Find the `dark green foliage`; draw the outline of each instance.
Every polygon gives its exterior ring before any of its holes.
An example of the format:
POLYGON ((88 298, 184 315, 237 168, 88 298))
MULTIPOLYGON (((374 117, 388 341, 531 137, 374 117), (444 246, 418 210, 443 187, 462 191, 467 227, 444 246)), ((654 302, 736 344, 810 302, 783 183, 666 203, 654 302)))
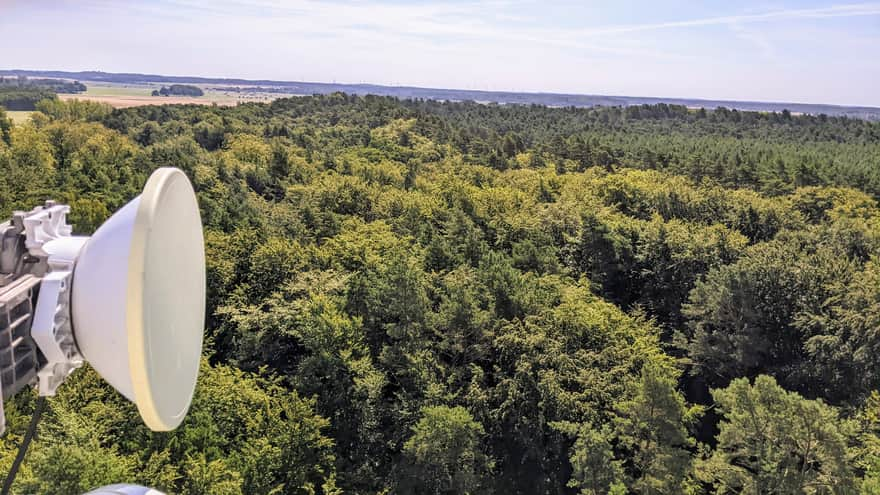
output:
POLYGON ((775 493, 808 493, 843 494, 855 492, 855 478, 848 464, 847 449, 854 428, 850 422, 840 419, 836 411, 820 401, 807 400, 778 386, 772 378, 763 375, 756 378, 753 385, 745 378, 735 379, 728 388, 715 391, 713 395, 723 419, 719 426, 718 445, 709 459, 703 462, 700 468, 701 475, 712 482, 719 494, 748 493, 768 494, 775 493))
POLYGON ((581 490, 577 493, 584 495, 601 495, 626 493, 626 489, 622 481, 623 475, 622 463, 614 459, 611 441, 612 435, 607 425, 597 431, 589 425, 583 425, 577 434, 577 439, 571 448, 570 461, 572 468, 572 477, 567 486, 581 490))
POLYGON ((404 463, 397 493, 408 494, 468 494, 487 493, 488 478, 491 473, 492 463, 482 451, 483 427, 475 421, 467 410, 461 407, 434 406, 422 408, 422 416, 413 428, 413 433, 403 446, 404 463))
POLYGON ((689 450, 694 444, 687 431, 688 426, 696 418, 694 413, 687 410, 684 399, 675 389, 676 382, 669 372, 651 366, 643 368, 640 381, 636 384, 634 397, 618 406, 615 421, 619 445, 632 459, 632 474, 631 491, 642 494, 682 493, 691 469, 691 458, 689 450))
POLYGON ((11 143, 11 139, 10 135, 12 126, 13 125, 11 119, 9 119, 5 110, 0 105, 0 138, 7 146, 11 143))
POLYGON ((190 85, 176 84, 172 84, 167 87, 163 86, 158 90, 152 90, 152 96, 187 96, 196 97, 203 96, 204 92, 198 87, 190 85))

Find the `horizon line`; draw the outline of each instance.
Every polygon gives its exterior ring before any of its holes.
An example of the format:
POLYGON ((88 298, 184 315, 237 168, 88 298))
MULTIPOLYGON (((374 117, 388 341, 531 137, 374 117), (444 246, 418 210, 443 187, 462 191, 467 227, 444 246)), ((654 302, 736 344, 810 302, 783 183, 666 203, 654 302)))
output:
POLYGON ((22 69, 18 68, 8 69, 0 68, 0 73, 46 73, 51 72, 71 74, 86 74, 91 73, 124 76, 138 76, 158 78, 173 78, 185 80, 190 79, 194 82, 199 79, 206 80, 220 80, 239 81, 247 83, 268 83, 284 85, 297 84, 308 84, 332 86, 351 86, 444 91, 454 91, 458 92, 547 96, 625 98, 664 100, 676 100, 715 103, 730 103, 817 106, 852 109, 863 109, 880 111, 880 106, 857 104, 846 104, 744 99, 740 100, 736 99, 701 97, 663 96, 628 95, 621 94, 556 92, 543 90, 473 89, 388 84, 364 82, 334 82, 295 80, 261 79, 253 79, 231 76, 174 75, 136 72, 110 72, 96 69, 86 70, 38 69, 22 69))

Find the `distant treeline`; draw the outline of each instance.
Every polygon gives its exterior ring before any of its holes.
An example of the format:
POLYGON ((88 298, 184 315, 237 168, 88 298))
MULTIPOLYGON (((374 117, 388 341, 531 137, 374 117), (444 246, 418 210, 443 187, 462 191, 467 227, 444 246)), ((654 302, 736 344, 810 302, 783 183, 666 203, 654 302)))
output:
POLYGON ((295 94, 307 94, 311 95, 311 93, 301 92, 297 92, 297 88, 273 86, 230 86, 226 87, 217 87, 216 89, 220 91, 243 93, 265 93, 284 94, 288 95, 295 94))
POLYGON ((152 96, 187 96, 196 97, 203 96, 204 92, 198 87, 190 85, 173 84, 167 87, 163 86, 160 90, 153 90, 152 96))
POLYGON ((56 98, 56 93, 47 88, 32 86, 18 87, 20 86, 8 86, 0 84, 0 107, 15 111, 28 111, 35 110, 36 103, 44 99, 52 99, 56 98))
POLYGON ((30 78, 20 77, 0 77, 0 106, 4 107, 9 110, 26 111, 34 110, 37 102, 44 99, 54 99, 58 93, 76 93, 85 91, 87 86, 77 81, 72 82, 58 79, 30 78))
POLYGON ((86 91, 87 87, 82 83, 78 81, 70 81, 57 79, 41 78, 29 78, 21 76, 15 77, 4 77, 0 76, 0 87, 14 87, 18 88, 27 87, 35 87, 50 90, 56 93, 78 93, 86 91))

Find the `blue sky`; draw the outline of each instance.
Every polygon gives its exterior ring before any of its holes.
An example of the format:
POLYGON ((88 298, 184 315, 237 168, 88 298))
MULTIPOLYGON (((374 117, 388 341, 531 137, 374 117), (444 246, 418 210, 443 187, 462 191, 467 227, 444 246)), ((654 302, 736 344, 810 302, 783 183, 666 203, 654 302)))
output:
POLYGON ((455 88, 851 104, 880 106, 880 2, 766 1, 710 1, 698 3, 674 0, 550 1, 516 0, 461 1, 343 0, 0 0, 0 68, 93 70, 293 80, 352 82, 455 88))

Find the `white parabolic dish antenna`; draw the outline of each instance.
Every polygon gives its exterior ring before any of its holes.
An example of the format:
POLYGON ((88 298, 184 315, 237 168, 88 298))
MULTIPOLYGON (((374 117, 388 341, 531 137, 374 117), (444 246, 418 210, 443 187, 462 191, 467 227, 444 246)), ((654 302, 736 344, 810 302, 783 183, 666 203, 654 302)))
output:
POLYGON ((184 173, 175 168, 159 168, 151 175, 142 193, 116 213, 89 238, 76 258, 71 294, 71 314, 76 345, 84 358, 112 385, 136 405, 147 427, 159 431, 171 430, 179 425, 188 411, 199 370, 205 310, 205 262, 201 219, 193 188, 184 173))

